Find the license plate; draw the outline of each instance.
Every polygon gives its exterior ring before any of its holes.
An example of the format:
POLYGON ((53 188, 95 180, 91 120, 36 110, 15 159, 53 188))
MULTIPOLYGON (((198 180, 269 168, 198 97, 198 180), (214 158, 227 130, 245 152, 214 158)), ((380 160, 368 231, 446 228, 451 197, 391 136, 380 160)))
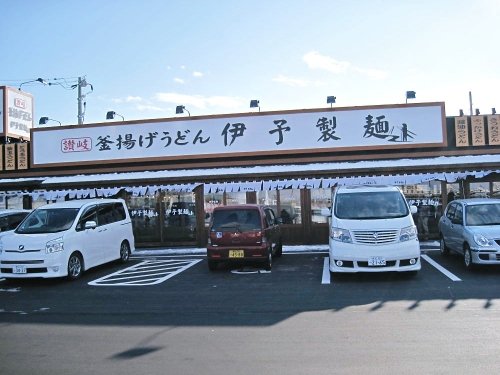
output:
POLYGON ((16 274, 26 274, 27 272, 26 266, 22 265, 15 265, 13 269, 13 273, 16 274))
POLYGON ((244 256, 244 250, 229 250, 229 258, 243 258, 244 256))
POLYGON ((368 266, 384 266, 386 265, 386 261, 385 258, 381 257, 370 257, 368 260, 368 266))

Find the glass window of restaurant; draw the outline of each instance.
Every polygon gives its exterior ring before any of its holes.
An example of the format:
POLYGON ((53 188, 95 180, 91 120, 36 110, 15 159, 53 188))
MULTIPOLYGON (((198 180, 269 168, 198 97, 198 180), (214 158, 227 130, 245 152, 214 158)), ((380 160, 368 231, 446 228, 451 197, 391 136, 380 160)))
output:
POLYGON ((257 201, 261 204, 266 204, 273 208, 277 216, 281 218, 284 224, 302 224, 301 214, 300 189, 285 189, 283 190, 279 190, 261 191, 257 192, 257 201))
POLYGON ((437 239, 439 234, 438 225, 438 221, 442 214, 442 206, 441 185, 441 181, 428 181, 430 182, 419 184, 402 186, 402 189, 406 197, 409 204, 417 207, 417 212, 414 216, 414 220, 417 227, 419 238, 424 240, 431 239, 437 239))
POLYGON ((490 183, 488 182, 471 182, 469 186, 469 197, 472 198, 486 198, 490 197, 490 183))
POLYGON ((332 194, 331 189, 327 188, 327 189, 321 188, 323 189, 311 189, 311 219, 312 223, 327 223, 327 217, 321 214, 321 209, 326 208, 330 208, 332 203, 331 198, 332 194))
POLYGON ((11 209, 23 209, 23 195, 13 195, 15 196, 10 196, 6 197, 5 201, 5 207, 11 209))
POLYGON ((224 200, 224 194, 223 192, 219 192, 217 193, 213 193, 205 194, 204 199, 205 222, 205 227, 208 227, 211 218, 213 213, 214 208, 221 206, 223 206, 224 200))
POLYGON ((178 192, 166 191, 163 193, 162 204, 164 215, 164 221, 162 230, 163 240, 165 242, 171 242, 196 241, 196 207, 195 194, 192 192, 178 192))
POLYGON ((500 198, 500 182, 492 182, 492 192, 491 197, 494 198, 500 198))
POLYGON ((161 193, 158 191, 153 193, 149 193, 144 196, 138 196, 131 193, 127 193, 127 204, 132 221, 134 235, 136 243, 153 243, 161 241, 160 232, 160 199, 161 193))

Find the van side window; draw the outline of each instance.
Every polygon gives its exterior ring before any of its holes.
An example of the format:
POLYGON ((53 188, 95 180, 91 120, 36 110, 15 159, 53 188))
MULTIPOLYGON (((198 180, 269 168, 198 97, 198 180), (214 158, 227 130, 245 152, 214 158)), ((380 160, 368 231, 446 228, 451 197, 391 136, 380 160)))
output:
POLYGON ((78 222, 76 227, 76 231, 81 231, 85 229, 85 223, 89 221, 93 221, 97 222, 97 207, 98 206, 94 205, 93 206, 87 207, 83 213, 82 214, 78 222))
POLYGON ((98 212, 98 226, 100 226, 112 223, 114 221, 113 218, 113 204, 109 203, 105 203, 107 204, 103 204, 99 205, 98 212))
POLYGON ((117 221, 121 221, 126 219, 126 216, 125 209, 122 203, 114 203, 113 208, 113 214, 116 222, 117 221))
POLYGON ((454 216, 456 208, 457 205, 454 203, 452 204, 451 204, 446 213, 447 218, 451 220, 455 217, 454 216))
POLYGON ((454 223, 463 225, 463 208, 461 204, 457 205, 454 217, 455 218, 451 221, 454 223))
POLYGON ((265 209, 265 213, 267 226, 273 226, 275 223, 276 222, 274 212, 270 209, 265 209))

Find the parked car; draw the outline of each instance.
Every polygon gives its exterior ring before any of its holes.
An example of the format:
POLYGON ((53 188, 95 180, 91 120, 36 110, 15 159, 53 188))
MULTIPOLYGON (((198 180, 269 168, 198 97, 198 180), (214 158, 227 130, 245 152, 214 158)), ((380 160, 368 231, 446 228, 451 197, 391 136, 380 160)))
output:
POLYGON ((282 241, 280 225, 281 221, 270 207, 256 204, 247 204, 245 205, 238 205, 220 206, 215 208, 210 223, 207 250, 208 265, 210 270, 215 270, 220 262, 225 261, 260 261, 268 271, 272 268, 272 258, 282 256, 282 241))
POLYGON ((463 256, 465 268, 470 269, 479 264, 500 264, 500 199, 478 198, 470 198, 451 201, 447 206, 444 214, 439 221, 440 249, 442 255, 447 255, 452 251, 463 256))
POLYGON ((91 199, 69 201, 45 205, 33 210, 11 234, 0 238, 0 277, 9 278, 24 278, 39 277, 43 278, 62 277, 66 276, 71 279, 75 279, 81 276, 82 272, 98 265, 118 259, 124 262, 128 260, 130 255, 135 249, 131 220, 124 201, 120 199, 91 199))
POLYGON ((14 230, 31 211, 32 210, 16 209, 0 209, 0 234, 3 233, 14 230))
POLYGON ((354 186, 343 186, 336 189, 332 197, 333 209, 322 209, 323 214, 331 216, 329 247, 329 267, 331 272, 347 273, 364 272, 377 272, 392 271, 416 273, 421 267, 419 242, 417 236, 417 229, 411 215, 416 212, 416 206, 409 206, 402 192, 398 187, 381 185, 371 186, 354 186))

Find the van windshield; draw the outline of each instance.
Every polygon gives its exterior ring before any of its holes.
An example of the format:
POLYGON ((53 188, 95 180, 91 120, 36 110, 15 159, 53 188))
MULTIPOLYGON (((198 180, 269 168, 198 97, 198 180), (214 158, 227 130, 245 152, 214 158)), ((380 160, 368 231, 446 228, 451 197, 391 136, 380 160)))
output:
POLYGON ((67 230, 71 227, 79 211, 79 208, 61 208, 47 209, 39 208, 32 212, 17 229, 15 233, 24 234, 53 233, 67 230))
POLYGON ((246 231, 251 230, 261 230, 261 224, 259 211, 254 209, 240 209, 236 210, 222 210, 214 211, 213 218, 212 230, 217 230, 221 231, 226 230, 246 231))
POLYGON ((405 200, 402 194, 396 191, 385 191, 383 192, 361 192, 337 194, 335 204, 335 217, 342 219, 352 219, 359 220, 380 219, 404 217, 408 215, 409 211, 405 200))

